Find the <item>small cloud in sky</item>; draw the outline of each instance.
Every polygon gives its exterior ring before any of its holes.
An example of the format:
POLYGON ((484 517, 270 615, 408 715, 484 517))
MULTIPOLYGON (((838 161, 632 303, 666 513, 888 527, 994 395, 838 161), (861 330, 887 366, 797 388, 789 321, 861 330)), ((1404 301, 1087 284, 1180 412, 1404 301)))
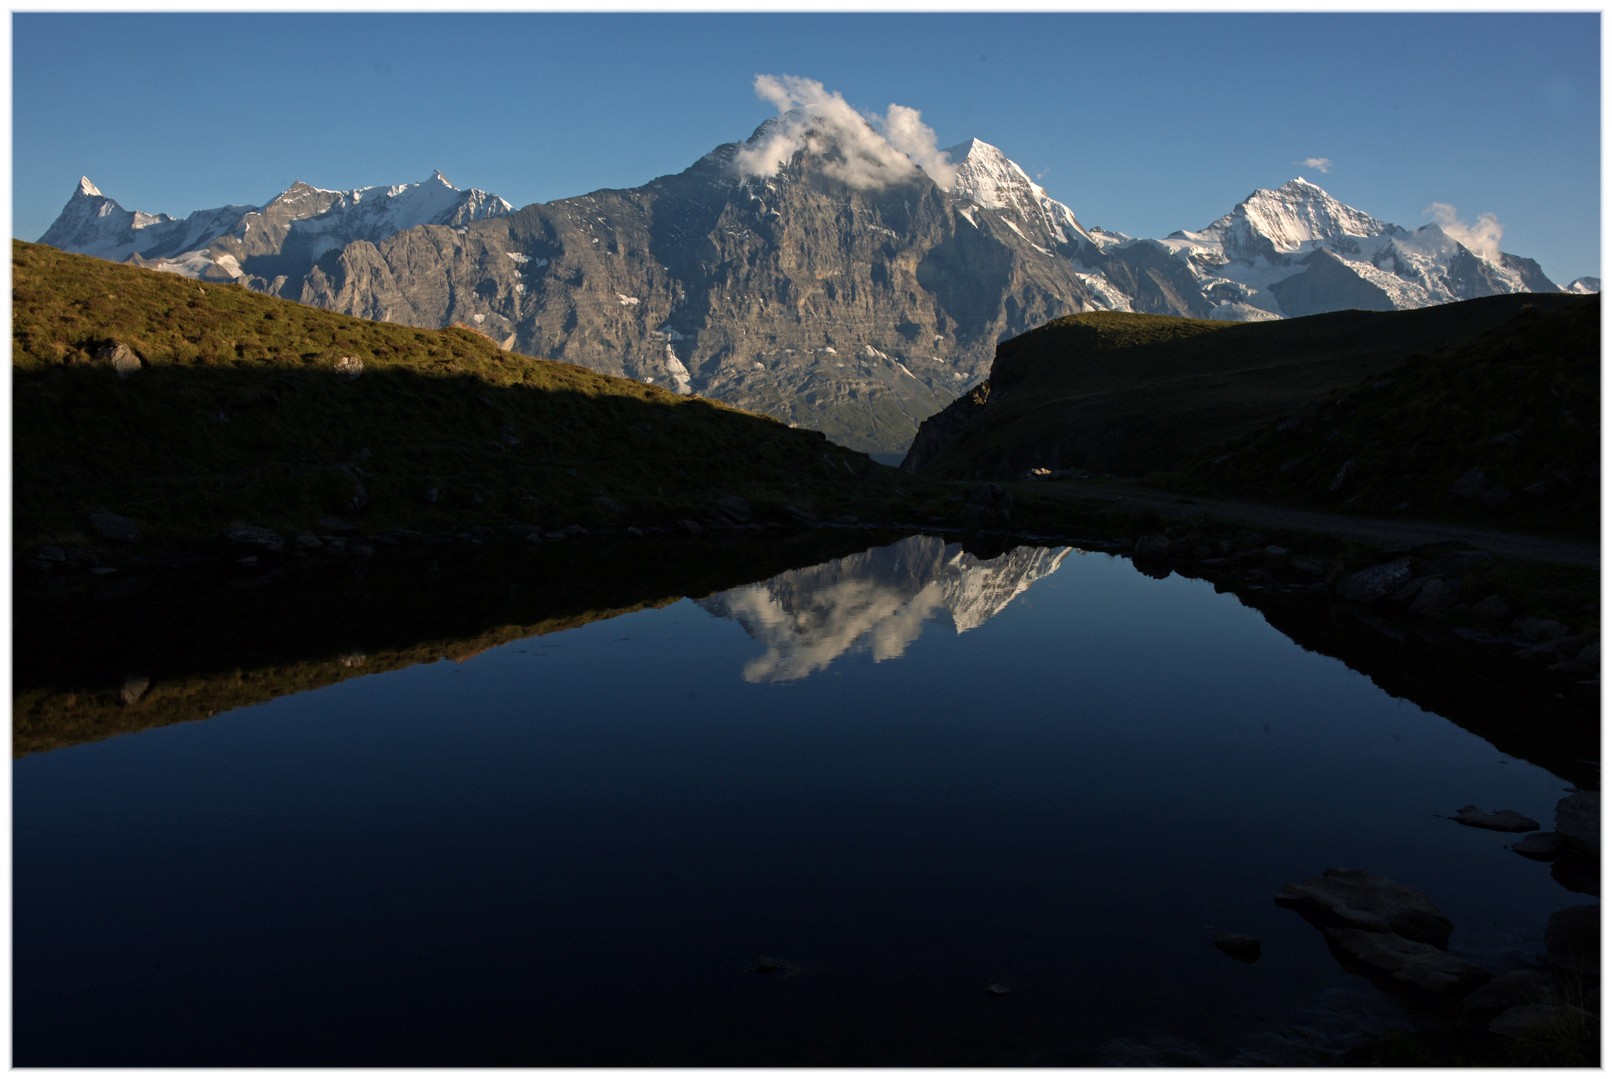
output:
POLYGON ((823 170, 855 188, 869 189, 912 178, 913 166, 921 168, 941 187, 950 188, 957 170, 947 155, 936 147, 935 133, 922 120, 918 109, 891 103, 883 115, 858 113, 838 92, 829 91, 818 81, 791 75, 757 75, 754 86, 757 95, 778 108, 779 118, 763 138, 740 148, 735 161, 742 175, 771 177, 802 148, 825 155, 823 170))
POLYGON ((1433 202, 1424 211, 1444 232, 1480 257, 1488 261, 1498 263, 1501 255, 1500 245, 1503 232, 1503 227, 1494 214, 1486 212, 1479 215, 1475 222, 1469 223, 1460 219, 1456 207, 1442 202, 1433 202))
POLYGON ((1333 166, 1332 160, 1325 157, 1310 157, 1303 159, 1300 163, 1304 168, 1325 174, 1330 172, 1333 166))

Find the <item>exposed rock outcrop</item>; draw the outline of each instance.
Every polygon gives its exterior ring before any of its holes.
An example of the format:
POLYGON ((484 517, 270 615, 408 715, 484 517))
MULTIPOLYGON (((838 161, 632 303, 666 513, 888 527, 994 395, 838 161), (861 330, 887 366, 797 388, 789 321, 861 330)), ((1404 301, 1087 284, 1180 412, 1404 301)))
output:
POLYGON ((1323 932, 1329 946, 1346 959, 1385 977, 1393 983, 1433 993, 1459 993, 1480 984, 1491 976, 1484 969, 1429 944, 1411 940, 1392 932, 1329 928, 1323 932))
POLYGON ((1286 886, 1276 899, 1277 904, 1292 908, 1322 926, 1356 929, 1374 933, 1393 933, 1412 941, 1444 947, 1455 926, 1422 892, 1362 870, 1333 868, 1316 877, 1286 886))

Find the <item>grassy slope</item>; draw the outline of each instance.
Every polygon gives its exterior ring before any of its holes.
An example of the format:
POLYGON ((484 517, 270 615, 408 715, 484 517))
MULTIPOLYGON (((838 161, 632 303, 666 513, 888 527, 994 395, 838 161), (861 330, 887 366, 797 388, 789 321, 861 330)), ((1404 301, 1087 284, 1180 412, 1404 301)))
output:
POLYGON ((855 511, 890 494, 902 478, 812 431, 795 430, 764 417, 576 367, 506 353, 470 329, 428 331, 342 316, 256 293, 14 242, 13 377, 15 539, 18 545, 82 541, 88 513, 102 509, 136 519, 147 542, 194 540, 238 522, 296 532, 333 513, 353 519, 367 531, 404 526, 430 531, 518 521, 544 526, 660 523, 696 513, 724 493, 748 497, 761 517, 790 503, 820 515, 855 511), (96 354, 115 341, 133 349, 143 368, 122 379, 96 354), (363 374, 350 382, 335 375, 334 363, 346 355, 362 360, 363 374), (627 507, 625 516, 600 506, 601 494, 627 507), (367 503, 359 516, 350 501, 361 485, 367 503))
POLYGON ((921 470, 936 478, 1011 477, 1030 467, 1079 468, 1133 475, 1178 468, 1201 453, 1250 436, 1311 401, 1382 372, 1416 354, 1430 353, 1505 323, 1530 303, 1552 310, 1576 297, 1529 296, 1496 298, 1405 312, 1343 312, 1257 324, 1233 324, 1111 312, 1071 315, 1000 345, 987 399, 963 433, 921 470))
POLYGON ((1526 309, 1508 323, 1454 347, 1407 360, 1377 377, 1332 393, 1250 439, 1192 462, 1174 486, 1323 508, 1344 508, 1380 515, 1398 514, 1471 520, 1518 529, 1593 539, 1599 527, 1599 404, 1600 300, 1590 296, 1557 310, 1526 309), (1493 494, 1489 500, 1452 493, 1453 483, 1473 468, 1481 468, 1493 494))

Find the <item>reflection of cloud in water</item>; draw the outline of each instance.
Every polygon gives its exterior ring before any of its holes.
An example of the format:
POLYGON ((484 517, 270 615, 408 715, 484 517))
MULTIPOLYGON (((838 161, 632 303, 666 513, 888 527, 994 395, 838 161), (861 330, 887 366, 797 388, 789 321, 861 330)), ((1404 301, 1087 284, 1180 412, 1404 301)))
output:
POLYGON ((979 627, 1035 581, 1055 571, 1070 549, 1020 548, 992 560, 979 560, 936 537, 911 537, 900 542, 735 589, 698 601, 710 613, 736 620, 767 650, 745 666, 743 676, 747 682, 795 681, 821 670, 853 647, 862 646, 878 661, 899 658, 919 635, 925 623, 943 609, 949 612, 958 633, 979 627))

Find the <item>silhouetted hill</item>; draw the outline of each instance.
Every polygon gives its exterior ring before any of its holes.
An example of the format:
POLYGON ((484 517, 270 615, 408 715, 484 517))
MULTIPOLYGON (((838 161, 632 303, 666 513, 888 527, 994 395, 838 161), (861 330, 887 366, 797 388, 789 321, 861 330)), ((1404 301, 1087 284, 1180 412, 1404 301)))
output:
POLYGON ((1399 312, 1348 311, 1266 323, 1238 324, 1119 313, 1090 313, 1060 319, 1000 345, 991 378, 924 424, 902 467, 936 478, 1019 478, 1032 469, 1082 470, 1132 476, 1175 473, 1174 484, 1197 491, 1383 513, 1448 514, 1512 526, 1584 534, 1597 499, 1599 310, 1597 297, 1519 294, 1399 312), (1453 484, 1479 465, 1489 469, 1473 498, 1449 494, 1453 484), (1331 483, 1352 460, 1337 490, 1331 483))

